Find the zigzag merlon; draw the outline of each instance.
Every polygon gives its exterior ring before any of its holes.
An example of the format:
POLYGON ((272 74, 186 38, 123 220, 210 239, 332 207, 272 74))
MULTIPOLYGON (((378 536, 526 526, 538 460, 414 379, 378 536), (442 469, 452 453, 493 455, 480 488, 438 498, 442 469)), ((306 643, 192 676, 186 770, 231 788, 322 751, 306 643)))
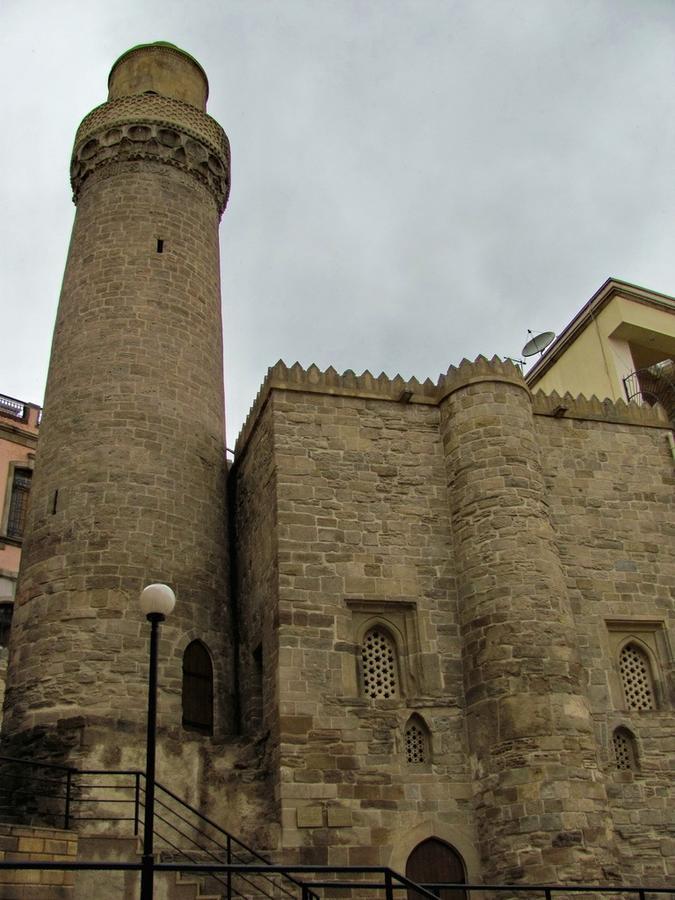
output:
POLYGON ((429 378, 422 382, 415 378, 405 379, 397 374, 393 379, 383 373, 376 377, 366 369, 360 376, 348 369, 340 375, 332 366, 322 371, 314 363, 305 369, 298 361, 289 367, 281 360, 269 368, 235 444, 236 454, 243 450, 267 401, 272 390, 305 392, 416 404, 437 405, 453 393, 468 386, 485 382, 511 384, 524 390, 532 399, 533 414, 551 417, 580 419, 665 428, 669 427, 667 417, 661 408, 605 399, 601 401, 594 395, 589 399, 582 395, 575 397, 568 393, 562 397, 555 392, 548 395, 541 391, 532 396, 519 368, 511 361, 494 356, 490 360, 481 354, 473 361, 464 359, 456 366, 450 366, 445 374, 440 375, 435 385, 429 378))
POLYGON ((646 427, 669 428, 668 416, 660 405, 653 406, 620 400, 600 399, 594 395, 587 399, 582 393, 576 397, 568 392, 562 396, 554 391, 548 395, 539 389, 533 396, 533 414, 538 415, 637 425, 646 427))
POLYGON ((436 395, 437 403, 456 391, 469 385, 484 382, 499 382, 512 384, 523 389, 529 394, 529 389, 525 383, 520 369, 510 360, 503 360, 495 355, 489 360, 484 355, 480 355, 473 361, 462 359, 458 366, 450 366, 445 374, 440 376, 437 384, 436 395))

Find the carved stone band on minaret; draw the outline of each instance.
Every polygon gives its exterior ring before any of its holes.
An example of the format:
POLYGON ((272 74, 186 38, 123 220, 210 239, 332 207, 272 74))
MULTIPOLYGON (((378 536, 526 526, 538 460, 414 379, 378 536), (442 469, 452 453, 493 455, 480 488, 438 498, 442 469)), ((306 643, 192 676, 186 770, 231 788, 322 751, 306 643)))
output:
POLYGON ((230 150, 227 136, 215 120, 195 107, 176 99, 150 94, 143 94, 111 100, 93 110, 82 122, 77 133, 71 161, 71 182, 75 204, 87 178, 94 172, 111 163, 138 160, 161 162, 178 168, 196 177, 214 196, 221 215, 228 201, 230 185, 230 150))

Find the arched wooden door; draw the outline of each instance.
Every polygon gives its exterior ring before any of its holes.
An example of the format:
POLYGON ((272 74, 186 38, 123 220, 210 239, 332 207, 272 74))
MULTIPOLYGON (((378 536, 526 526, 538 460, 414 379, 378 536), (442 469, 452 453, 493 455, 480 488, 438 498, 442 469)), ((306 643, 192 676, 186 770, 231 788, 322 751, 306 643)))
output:
MULTIPOLYGON (((452 846, 436 838, 429 838, 417 845, 408 858, 406 865, 406 876, 419 884, 444 883, 463 884, 466 880, 464 864, 461 856, 452 846)), ((444 889, 438 891, 438 896, 444 900, 466 900, 466 890, 457 890, 444 889)), ((408 900, 419 900, 420 896, 417 891, 408 891, 408 900)))

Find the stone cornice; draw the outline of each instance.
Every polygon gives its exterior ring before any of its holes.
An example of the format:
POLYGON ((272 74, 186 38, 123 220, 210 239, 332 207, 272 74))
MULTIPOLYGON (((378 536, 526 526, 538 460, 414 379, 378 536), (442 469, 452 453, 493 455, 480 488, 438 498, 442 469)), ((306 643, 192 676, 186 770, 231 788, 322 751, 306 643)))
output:
POLYGON ((77 133, 71 161, 71 181, 75 203, 85 181, 92 173, 109 164, 132 160, 148 160, 163 163, 180 169, 196 177, 213 195, 221 215, 226 205, 230 186, 230 149, 226 135, 215 120, 191 105, 175 99, 156 95, 136 95, 110 101, 92 111, 82 122, 77 133))
POLYGON ((0 419, 0 438, 6 441, 32 449, 36 449, 38 438, 38 432, 23 428, 0 419))
POLYGON ((532 397, 533 413, 542 416, 587 420, 659 428, 669 428, 667 417, 661 408, 609 400, 601 401, 596 397, 548 395, 540 391, 532 396, 517 366, 510 361, 494 357, 490 360, 480 355, 475 361, 464 360, 457 366, 451 366, 435 385, 430 379, 420 383, 416 378, 405 380, 400 375, 390 378, 383 373, 376 378, 367 370, 358 376, 350 369, 341 374, 331 367, 322 372, 315 364, 305 369, 297 362, 290 368, 281 360, 270 368, 254 401, 235 445, 236 456, 243 451, 273 390, 294 391, 394 402, 437 406, 446 398, 459 389, 481 383, 506 383, 521 388, 532 397))

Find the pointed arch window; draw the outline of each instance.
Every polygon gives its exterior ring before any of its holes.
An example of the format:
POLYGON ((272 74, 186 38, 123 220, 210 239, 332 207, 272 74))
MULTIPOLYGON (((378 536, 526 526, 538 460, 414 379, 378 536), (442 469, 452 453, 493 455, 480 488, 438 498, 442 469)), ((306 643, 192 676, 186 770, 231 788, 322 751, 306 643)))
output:
POLYGON ((430 745, 428 729, 422 719, 418 715, 413 715, 407 722, 404 732, 404 747, 406 760, 409 765, 424 765, 431 762, 430 755, 430 745))
POLYGON ((182 724, 185 729, 196 731, 206 734, 213 734, 213 668, 210 655, 204 644, 198 639, 189 644, 185 650, 183 657, 182 706, 182 724))
POLYGON ((639 767, 635 738, 628 728, 622 727, 618 727, 613 734, 613 746, 616 768, 621 771, 637 771, 639 767))
POLYGON ((654 687, 650 663, 646 653, 634 642, 629 642, 622 648, 619 658, 619 666, 624 693, 628 709, 637 711, 646 710, 652 710, 656 708, 654 687))
POLYGON ((363 689, 364 696, 374 699, 393 699, 399 697, 400 693, 397 656, 395 644, 387 630, 379 625, 368 630, 364 636, 361 649, 361 654, 363 689))

